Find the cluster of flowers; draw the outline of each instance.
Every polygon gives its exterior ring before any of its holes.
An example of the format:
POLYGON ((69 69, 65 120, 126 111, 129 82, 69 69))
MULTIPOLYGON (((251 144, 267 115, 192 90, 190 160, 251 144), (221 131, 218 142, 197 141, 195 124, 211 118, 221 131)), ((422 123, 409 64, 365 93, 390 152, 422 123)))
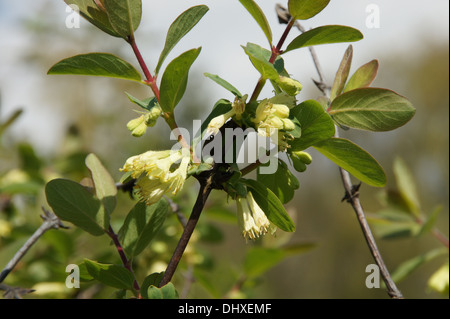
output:
MULTIPOLYGON (((136 180, 135 188, 141 199, 150 205, 160 200, 164 194, 169 193, 175 195, 182 187, 188 175, 189 170, 192 164, 190 150, 183 148, 181 150, 149 151, 139 155, 129 158, 121 170, 130 173, 136 180)), ((295 96, 302 88, 300 83, 291 79, 281 77, 279 85, 285 93, 281 93, 270 99, 266 99, 260 102, 251 118, 251 123, 260 135, 270 138, 278 147, 279 151, 286 151, 289 146, 289 141, 293 138, 289 131, 295 130, 295 125, 289 117, 291 107, 295 105, 295 96)), ((255 239, 269 232, 274 233, 276 228, 268 219, 253 197, 252 193, 248 191, 245 197, 236 196, 238 224, 245 239, 255 239)), ((224 124, 232 117, 238 124, 242 120, 246 107, 247 96, 235 99, 231 110, 212 119, 209 124, 207 130, 207 135, 216 135, 224 124)), ((147 127, 154 125, 161 112, 158 107, 151 111, 128 123, 128 128, 136 137, 144 134, 147 127)))

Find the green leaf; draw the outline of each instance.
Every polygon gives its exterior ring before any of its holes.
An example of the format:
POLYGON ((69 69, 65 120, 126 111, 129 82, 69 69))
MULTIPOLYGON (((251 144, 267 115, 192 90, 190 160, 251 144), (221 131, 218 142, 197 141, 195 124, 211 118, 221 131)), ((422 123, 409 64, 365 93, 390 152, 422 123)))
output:
POLYGON ((418 233, 418 236, 420 236, 430 232, 433 230, 434 226, 436 223, 439 215, 442 211, 443 207, 441 206, 437 206, 427 218, 425 222, 423 224, 418 233))
POLYGON ((94 0, 64 0, 67 5, 76 5, 79 10, 79 14, 91 23, 103 31, 113 36, 118 37, 122 36, 116 32, 110 23, 109 18, 106 12, 102 10, 95 4, 94 0))
POLYGON ((70 222, 84 230, 95 236, 103 235, 109 226, 109 216, 102 207, 101 202, 97 199, 82 186, 75 182, 63 179, 56 179, 49 182, 46 186, 45 191, 48 203, 52 208, 55 214, 62 220, 70 222))
POLYGON ((313 17, 319 13, 329 4, 330 0, 289 0, 288 4, 288 8, 291 15, 294 19, 298 19, 303 20, 309 19, 313 17))
POLYGON ((397 187, 399 192, 409 208, 409 212, 415 216, 420 218, 421 211, 421 207, 419 199, 419 193, 417 189, 417 185, 415 181, 412 173, 407 166, 405 162, 401 158, 397 157, 394 161, 393 170, 396 180, 397 187))
POLYGON ((355 89, 369 87, 376 78, 378 72, 379 64, 377 60, 373 60, 368 63, 360 67, 352 76, 345 87, 344 92, 347 92, 355 89))
POLYGON ((247 252, 244 263, 244 271, 247 276, 252 277, 257 277, 261 275, 284 260, 285 258, 296 255, 306 253, 316 246, 312 244, 298 244, 300 245, 290 246, 278 248, 253 247, 247 252))
POLYGON ((86 266, 87 270, 92 277, 102 283, 109 286, 120 289, 126 289, 133 290, 134 277, 132 273, 128 270, 122 266, 115 265, 109 264, 101 264, 91 260, 85 259, 84 262, 86 266))
POLYGON ((85 163, 89 170, 90 170, 92 179, 94 183, 96 195, 99 200, 101 200, 108 214, 110 215, 114 209, 116 205, 116 201, 117 189, 115 183, 113 179, 109 173, 105 168, 97 157, 97 156, 91 153, 87 157, 85 163))
POLYGON ((168 283, 168 284, 160 288, 154 286, 150 286, 148 289, 147 293, 148 299, 179 299, 179 295, 174 286, 172 283, 168 283))
POLYGON ((300 138, 292 141, 290 150, 295 151, 301 151, 319 142, 331 138, 335 133, 335 126, 333 121, 326 111, 324 111, 320 103, 314 100, 308 100, 298 105, 291 109, 290 114, 298 120, 300 124, 302 133, 300 138))
POLYGON ((269 42, 269 43, 272 48, 272 32, 269 24, 266 17, 260 7, 252 0, 239 0, 242 5, 244 6, 261 28, 269 42))
POLYGON ((377 187, 383 187, 386 183, 386 176, 383 169, 375 159, 367 152, 355 144, 348 140, 340 138, 332 138, 314 145, 314 146, 318 151, 361 181, 369 185, 377 187))
POLYGON ((276 195, 268 188, 264 185, 257 181, 246 179, 241 180, 247 185, 259 207, 263 210, 268 219, 276 226, 282 230, 288 232, 295 232, 295 226, 293 222, 287 213, 283 205, 276 195))
POLYGON ((255 44, 251 43, 247 43, 247 46, 242 46, 245 52, 249 57, 252 63, 261 75, 263 79, 268 79, 276 81, 280 80, 279 79, 279 75, 273 64, 269 63, 268 59, 266 57, 266 50, 259 46, 255 44))
POLYGON ((250 277, 256 277, 261 275, 274 266, 281 262, 285 257, 285 253, 280 249, 271 249, 260 247, 252 247, 247 254, 244 263, 244 270, 246 275, 250 277))
POLYGON ((79 75, 100 76, 117 78, 141 82, 141 76, 135 68, 127 62, 111 54, 103 53, 91 53, 89 54, 83 54, 64 59, 52 66, 48 73, 51 75, 57 75, 68 74, 79 75))
POLYGON ((387 211, 383 211, 378 213, 381 218, 372 217, 368 219, 370 223, 374 227, 374 231, 379 238, 386 239, 392 239, 409 238, 416 235, 418 232, 420 227, 414 220, 402 219, 401 218, 402 213, 391 212, 387 211))
POLYGON ((137 29, 141 21, 142 13, 142 5, 141 0, 104 0, 105 9, 106 9, 112 28, 126 40, 128 36, 133 37, 134 33, 137 29))
POLYGON ((284 161, 278 159, 277 171, 273 174, 261 174, 259 168, 257 175, 257 181, 266 186, 278 197, 280 201, 284 204, 288 203, 294 197, 295 191, 300 185, 298 179, 292 174, 284 161))
POLYGON ((162 199, 154 204, 149 206, 142 202, 137 203, 129 213, 126 218, 122 227, 119 232, 119 238, 126 253, 131 258, 140 254, 157 234, 163 225, 169 210, 169 205, 165 199, 162 199))
POLYGON ((160 88, 161 95, 160 96, 160 106, 164 112, 172 112, 183 96, 187 87, 188 75, 190 68, 200 53, 201 49, 200 48, 187 51, 176 58, 168 65, 163 75, 160 88))
POLYGON ((353 56, 353 48, 351 44, 346 51, 340 65, 335 77, 334 83, 331 90, 330 99, 332 101, 343 92, 345 85, 349 75, 353 56))
POLYGON ((407 123, 415 115, 415 110, 410 101, 394 92, 386 89, 374 88, 364 88, 352 90, 339 96, 330 104, 329 113, 338 124, 357 129, 373 131, 386 131, 393 130, 407 123))
POLYGON ((236 96, 240 97, 241 99, 242 95, 238 89, 237 89, 232 85, 228 82, 217 75, 215 75, 208 73, 204 73, 204 75, 212 80, 224 88, 229 91, 236 96))
POLYGON ((158 105, 158 103, 156 97, 153 97, 142 100, 138 99, 130 94, 126 92, 125 93, 131 102, 139 106, 148 111, 149 111, 154 107, 158 105))
POLYGON ((422 265, 427 262, 433 259, 442 255, 448 254, 448 250, 445 248, 437 248, 426 253, 415 257, 409 260, 402 263, 392 274, 392 279, 397 283, 403 280, 415 270, 422 265))
POLYGON ((293 40, 287 47, 284 53, 297 49, 312 46, 326 44, 349 42, 355 42, 363 39, 362 33, 358 30, 347 26, 335 25, 329 25, 316 28, 305 32, 300 35, 293 40))
POLYGON ((198 5, 190 8, 181 14, 171 25, 168 31, 164 48, 160 55, 159 60, 157 66, 155 70, 155 74, 158 74, 161 67, 166 57, 180 40, 195 26, 208 11, 210 9, 204 5, 198 5))
POLYGON ((153 273, 147 276, 142 283, 140 289, 141 294, 144 299, 148 299, 148 290, 150 286, 153 286, 158 287, 164 275, 164 271, 159 273, 153 273))

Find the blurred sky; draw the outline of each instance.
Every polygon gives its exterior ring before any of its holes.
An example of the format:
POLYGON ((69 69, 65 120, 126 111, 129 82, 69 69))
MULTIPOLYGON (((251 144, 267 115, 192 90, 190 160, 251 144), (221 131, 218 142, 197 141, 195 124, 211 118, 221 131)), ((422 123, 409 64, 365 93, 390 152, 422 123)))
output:
MULTIPOLYGON (((252 41, 267 48, 267 43, 261 30, 237 0, 173 0, 167 1, 143 0, 143 21, 136 35, 148 64, 153 69, 164 43, 165 35, 170 24, 182 11, 194 5, 206 3, 211 9, 197 27, 180 42, 167 61, 190 48, 202 46, 203 50, 193 69, 200 73, 207 72, 219 75, 233 84, 243 93, 251 92, 258 76, 240 46, 252 41)), ((416 0, 332 0, 330 5, 316 17, 303 23, 305 27, 311 28, 327 24, 345 24, 359 29, 365 34, 365 39, 355 44, 354 66, 359 66, 375 58, 381 59, 392 54, 403 54, 408 59, 426 49, 425 39, 431 42, 448 41, 448 20, 449 0, 420 1, 416 0), (369 29, 366 25, 368 14, 366 10, 369 4, 376 4, 380 10, 380 28, 369 29)), ((4 118, 19 106, 25 108, 25 114, 13 128, 15 134, 41 146, 42 152, 53 151, 61 134, 55 134, 59 115, 50 109, 41 108, 38 93, 45 73, 52 64, 43 66, 39 71, 24 66, 22 58, 30 38, 29 30, 23 27, 23 21, 40 15, 43 20, 54 19, 55 24, 60 26, 59 32, 76 33, 79 29, 65 29, 65 21, 68 14, 63 0, 32 0, 12 1, 0 0, 0 88, 2 103, 0 118, 4 118), (53 6, 48 12, 42 9, 46 6, 53 6)), ((317 77, 307 49, 289 53, 284 57, 290 73, 304 84, 311 85, 311 77, 317 77)), ((317 47, 322 65, 329 81, 333 78, 347 44, 317 47)), ((287 1, 259 0, 258 3, 266 14, 271 25, 275 43, 285 28, 279 25, 274 10, 276 2, 286 5, 287 1)), ((208 91, 211 106, 221 97, 233 98, 228 93, 207 78, 200 78, 200 85, 208 91)), ((295 29, 287 40, 294 38, 298 33, 295 29)), ((86 48, 80 47, 78 53, 87 53, 86 48)), ((65 43, 55 43, 55 47, 64 47, 65 43)), ((82 19, 81 29, 89 24, 82 19)), ((102 51, 102 43, 98 43, 97 51, 102 51)), ((117 46, 126 46, 117 41, 117 46)))

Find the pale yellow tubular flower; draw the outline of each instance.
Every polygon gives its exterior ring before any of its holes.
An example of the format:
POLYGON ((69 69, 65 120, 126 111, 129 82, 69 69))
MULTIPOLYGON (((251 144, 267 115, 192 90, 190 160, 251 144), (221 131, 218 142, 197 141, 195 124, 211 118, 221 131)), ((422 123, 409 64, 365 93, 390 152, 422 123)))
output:
POLYGON ((265 99, 259 104, 256 110, 255 117, 253 120, 254 123, 258 124, 264 121, 271 113, 272 107, 273 105, 269 100, 265 99))
POLYGON ((127 123, 127 128, 130 132, 131 130, 132 135, 136 137, 139 137, 145 134, 147 127, 147 125, 145 119, 145 115, 141 115, 141 116, 135 119, 131 120, 127 123))
POLYGON ((265 235, 268 231, 272 229, 270 221, 267 218, 265 214, 256 202, 252 196, 251 192, 248 192, 247 197, 243 198, 238 197, 236 200, 237 206, 237 211, 238 223, 241 229, 241 231, 245 239, 250 239, 254 240, 262 235, 265 235))
POLYGON ((302 89, 303 88, 301 83, 295 80, 288 77, 282 76, 281 75, 279 81, 277 81, 277 83, 281 88, 284 92, 285 91, 288 95, 293 96, 297 95, 302 89))
POLYGON ((233 109, 228 112, 224 114, 222 114, 212 119, 209 124, 207 128, 206 134, 211 135, 215 135, 218 133, 220 129, 228 120, 229 119, 236 114, 235 110, 233 109))
POLYGON ((131 176, 137 179, 136 186, 137 192, 146 203, 150 205, 160 200, 163 195, 170 192, 174 195, 182 188, 187 177, 187 172, 189 168, 190 160, 190 152, 183 149, 178 151, 151 151, 129 158, 122 169, 125 172, 131 172, 131 176), (180 160, 177 168, 171 171, 172 167, 180 160))
POLYGON ((281 118, 288 118, 290 110, 288 106, 281 104, 273 104, 272 109, 272 115, 281 118))

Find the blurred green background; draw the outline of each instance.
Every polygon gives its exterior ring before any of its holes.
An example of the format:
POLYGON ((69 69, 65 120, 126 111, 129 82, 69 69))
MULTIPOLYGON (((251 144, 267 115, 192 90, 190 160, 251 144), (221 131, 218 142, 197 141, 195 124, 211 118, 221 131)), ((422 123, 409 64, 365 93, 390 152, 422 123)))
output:
MULTIPOLYGON (((120 80, 69 76, 46 76, 48 68, 63 58, 80 53, 95 52, 114 53, 137 65, 130 49, 118 39, 112 39, 96 30, 83 20, 79 29, 67 29, 64 24, 67 15, 63 1, 8 2, 0 0, 0 122, 4 121, 19 108, 24 112, 15 123, 1 135, 0 170, 1 186, 16 180, 27 182, 18 194, 14 191, 0 193, 0 269, 24 241, 40 224, 40 206, 47 207, 42 184, 59 175, 79 181, 87 174, 83 157, 90 152, 96 153, 117 181, 121 175, 119 169, 127 158, 150 149, 163 149, 171 146, 168 129, 162 120, 141 139, 132 138, 125 125, 136 114, 124 91, 140 98, 148 98, 149 90, 120 80), (25 166, 26 177, 18 171, 25 166)), ((352 71, 374 58, 380 61, 379 75, 373 86, 389 88, 410 99, 417 110, 415 117, 404 127, 389 133, 346 132, 342 133, 370 152, 386 170, 389 190, 396 187, 392 167, 395 157, 401 157, 409 167, 416 180, 424 214, 429 214, 439 204, 443 208, 436 225, 447 237, 449 204, 449 98, 448 1, 436 1, 424 10, 417 1, 399 1, 395 6, 386 1, 348 1, 332 3, 323 13, 305 24, 307 28, 327 24, 346 24, 359 28, 367 38, 356 44, 352 71), (374 2, 381 7, 381 25, 378 30, 365 27, 366 5, 374 2)), ((365 267, 373 262, 353 211, 349 205, 340 201, 344 194, 337 167, 311 149, 314 161, 305 173, 297 175, 301 185, 294 199, 286 206, 298 226, 296 233, 287 239, 280 233, 278 241, 289 240, 290 244, 314 243, 316 247, 304 254, 288 258, 261 277, 246 284, 243 296, 258 298, 387 298, 384 289, 367 289, 365 267)), ((248 41, 264 45, 263 35, 238 2, 194 1, 173 1, 173 7, 149 0, 144 2, 143 23, 136 35, 148 63, 154 67, 168 27, 175 17, 190 6, 203 3, 212 9, 205 18, 172 54, 172 58, 189 48, 203 46, 202 53, 192 70, 186 95, 177 109, 178 124, 189 129, 194 119, 205 119, 216 99, 233 97, 202 76, 203 72, 217 73, 232 83, 243 93, 250 93, 257 80, 257 74, 240 47, 248 41)), ((112 262, 119 261, 107 239, 92 237, 73 228, 67 231, 51 231, 35 246, 5 283, 20 286, 33 286, 39 282, 65 282, 64 266, 86 258, 112 262)), ((232 217, 216 212, 203 214, 201 222, 216 235, 196 245, 194 257, 212 261, 203 263, 207 276, 200 273, 189 290, 188 298, 223 296, 240 280, 246 251, 254 245, 243 240, 232 217), (203 280, 214 282, 218 286, 208 291, 202 285, 203 280)), ((389 269, 393 270, 404 261, 441 245, 435 238, 429 235, 424 237, 386 240, 378 238, 379 248, 389 269)), ((162 270, 182 230, 173 217, 161 236, 146 255, 136 261, 139 275, 162 270)), ((318 79, 308 51, 286 56, 286 69, 305 86, 299 100, 317 98, 320 94, 310 79, 318 79)), ((398 285, 406 298, 441 298, 439 294, 427 290, 427 280, 446 259, 441 257, 420 267, 398 285)), ((346 47, 342 44, 317 48, 328 82, 332 81, 346 47)), ((378 197, 383 190, 362 185, 361 199, 367 214, 375 214, 382 206, 378 197)), ((193 179, 175 199, 187 214, 195 198, 196 185, 193 179)), ((275 0, 261 3, 277 38, 283 33, 274 13, 275 0)), ((116 221, 118 225, 133 203, 123 193, 116 221)), ((213 194, 210 205, 235 210, 234 204, 227 204, 223 194, 213 194)), ((91 285, 88 296, 110 298, 111 292, 101 292, 91 285)), ((174 280, 180 292, 186 281, 182 269, 174 280)), ((75 295, 64 292, 42 296, 70 297, 75 295)))

